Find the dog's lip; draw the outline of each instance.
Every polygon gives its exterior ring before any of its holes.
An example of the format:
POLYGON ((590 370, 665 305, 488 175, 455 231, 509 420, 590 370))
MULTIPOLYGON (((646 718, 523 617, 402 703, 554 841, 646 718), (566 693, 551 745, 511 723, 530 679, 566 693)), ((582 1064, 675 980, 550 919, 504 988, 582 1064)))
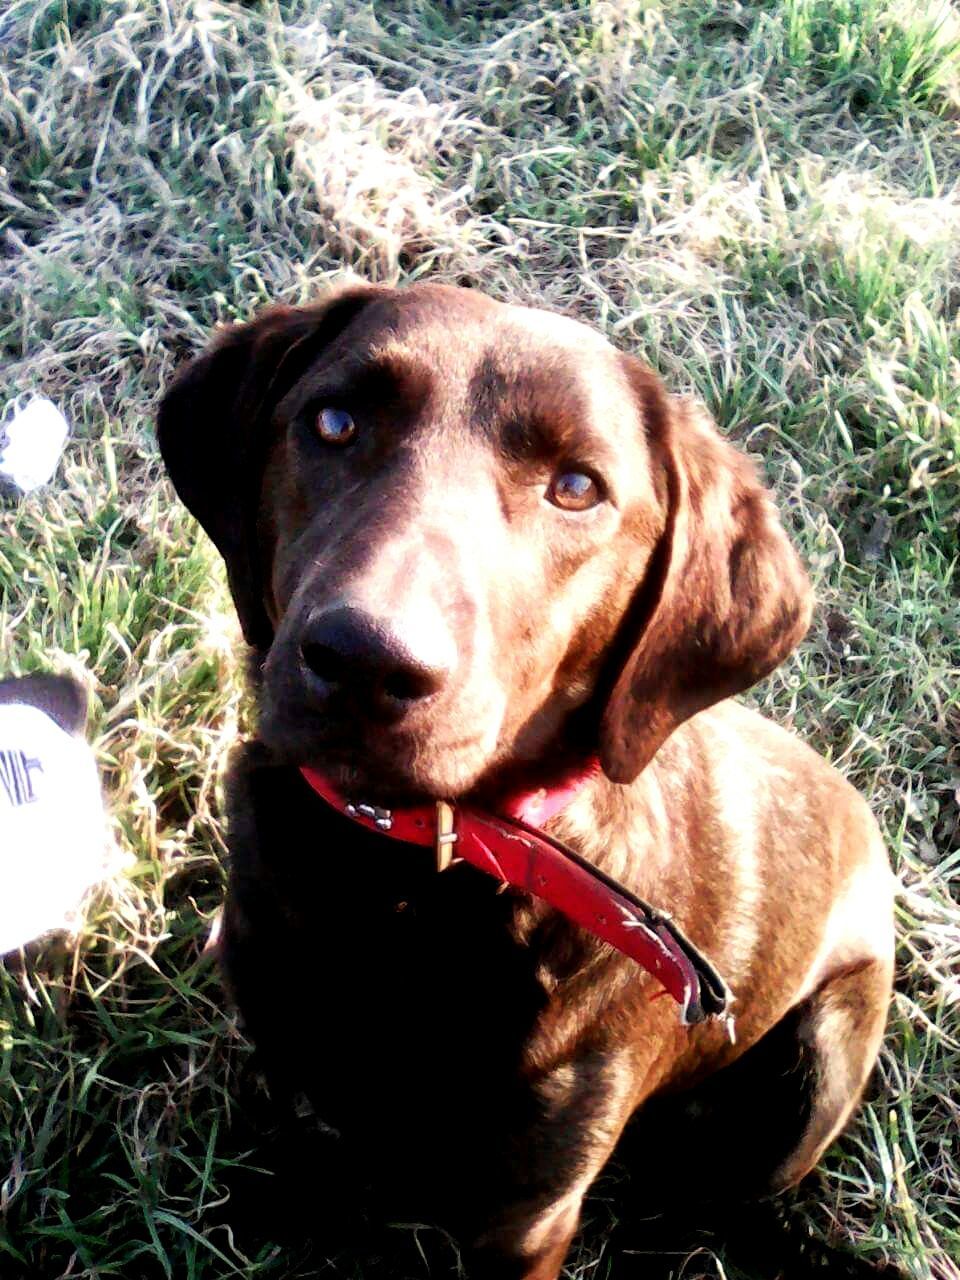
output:
POLYGON ((483 738, 479 733, 455 739, 432 739, 425 734, 392 730, 377 731, 377 726, 372 726, 370 733, 377 740, 369 745, 354 735, 348 736, 333 732, 328 735, 313 735, 311 740, 305 741, 303 757, 300 763, 322 770, 325 761, 361 767, 369 763, 378 763, 381 756, 392 760, 397 752, 413 750, 418 751, 427 746, 439 755, 446 755, 482 745, 483 738))
POLYGON ((326 755, 305 762, 305 766, 313 769, 330 779, 346 798, 388 808, 434 803, 440 797, 409 779, 395 773, 379 775, 376 771, 359 766, 351 759, 342 757, 338 758, 326 755))
MULTIPOLYGON (((291 743, 284 744, 278 753, 286 763, 299 768, 308 767, 325 776, 349 798, 396 807, 405 804, 431 803, 439 799, 453 800, 472 785, 474 771, 470 770, 462 788, 434 788, 414 771, 397 765, 397 758, 408 753, 392 734, 389 741, 382 739, 375 745, 368 747, 356 741, 330 738, 303 743, 301 748, 291 743)), ((454 754, 482 744, 478 734, 430 746, 449 762, 454 754)))
POLYGON ((390 796, 395 802, 455 799, 467 792, 490 764, 493 735, 483 729, 488 717, 460 714, 440 719, 385 725, 363 719, 321 715, 301 703, 281 698, 275 702, 267 698, 261 712, 259 736, 280 764, 295 767, 310 767, 328 776, 333 784, 350 797, 375 802, 379 796, 390 796), (481 726, 464 733, 464 722, 481 726))
MULTIPOLYGON (((364 777, 377 778, 378 771, 382 772, 385 780, 389 783, 409 776, 409 771, 397 767, 395 756, 399 745, 391 742, 369 750, 360 744, 327 742, 315 744, 296 763, 316 769, 320 773, 337 771, 341 774, 348 771, 364 777)), ((474 736, 436 745, 437 754, 449 759, 451 755, 479 745, 480 738, 474 736)))

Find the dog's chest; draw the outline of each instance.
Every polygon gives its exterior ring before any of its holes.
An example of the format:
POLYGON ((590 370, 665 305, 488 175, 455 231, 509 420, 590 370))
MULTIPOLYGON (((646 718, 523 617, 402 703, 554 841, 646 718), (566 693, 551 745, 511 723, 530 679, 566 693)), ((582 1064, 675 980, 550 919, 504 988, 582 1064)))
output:
POLYGON ((315 1087, 330 1098, 332 1107, 396 1110, 399 1100, 415 1111, 454 1085, 459 1096, 505 1097, 518 1087, 525 1055, 550 1001, 543 975, 543 946, 524 929, 523 905, 489 878, 463 864, 437 874, 428 851, 401 845, 361 830, 327 812, 284 770, 262 769, 234 777, 231 808, 231 876, 225 945, 226 974, 254 1040, 294 1070, 298 1087, 315 1087))

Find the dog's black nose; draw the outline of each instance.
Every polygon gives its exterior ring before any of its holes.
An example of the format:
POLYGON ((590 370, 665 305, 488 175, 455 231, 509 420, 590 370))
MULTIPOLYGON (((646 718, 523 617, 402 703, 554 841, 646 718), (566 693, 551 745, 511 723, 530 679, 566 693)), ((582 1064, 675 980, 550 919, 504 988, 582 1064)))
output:
POLYGON ((340 694, 356 704, 395 716, 403 714, 414 703, 440 692, 451 674, 454 656, 451 637, 423 631, 415 637, 406 637, 388 620, 378 618, 356 608, 341 606, 311 614, 301 636, 301 652, 314 692, 325 698, 340 694))

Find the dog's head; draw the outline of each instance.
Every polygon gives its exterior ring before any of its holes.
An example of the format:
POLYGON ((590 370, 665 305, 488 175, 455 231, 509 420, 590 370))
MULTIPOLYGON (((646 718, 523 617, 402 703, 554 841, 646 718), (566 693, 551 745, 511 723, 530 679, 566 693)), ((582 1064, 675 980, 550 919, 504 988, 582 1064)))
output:
POLYGON ((178 492, 222 552, 246 638, 264 657, 261 734, 282 758, 323 767, 336 781, 375 797, 407 793, 455 797, 510 765, 535 769, 549 751, 597 752, 614 781, 633 780, 676 726, 711 703, 747 688, 775 667, 800 639, 810 619, 808 582, 750 465, 686 404, 667 395, 651 371, 575 321, 445 286, 419 285, 407 289, 351 288, 314 307, 270 309, 252 324, 230 328, 182 372, 161 403, 158 431, 162 454, 178 492))

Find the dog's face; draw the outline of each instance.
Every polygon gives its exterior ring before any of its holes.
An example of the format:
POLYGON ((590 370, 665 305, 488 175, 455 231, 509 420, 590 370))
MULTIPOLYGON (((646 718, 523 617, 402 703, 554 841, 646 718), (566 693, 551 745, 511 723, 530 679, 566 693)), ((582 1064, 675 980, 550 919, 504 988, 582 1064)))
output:
POLYGON ((223 552, 247 637, 264 653, 261 734, 283 759, 323 767, 340 785, 373 798, 410 794, 457 797, 503 766, 534 765, 576 726, 577 748, 600 756, 618 781, 634 776, 676 724, 710 702, 745 687, 774 666, 803 633, 808 610, 805 579, 750 468, 688 409, 667 397, 652 374, 587 328, 549 313, 500 304, 470 291, 427 285, 400 290, 350 290, 323 307, 271 312, 253 325, 232 330, 174 384, 160 411, 160 444, 177 488, 223 552))
POLYGON ((264 669, 262 735, 286 755, 344 767, 353 779, 455 797, 502 760, 536 759, 596 684, 599 663, 665 525, 664 482, 651 465, 640 413, 618 353, 582 327, 547 314, 503 306, 471 293, 434 290, 377 301, 302 376, 277 407, 261 502, 261 535, 267 571, 263 597, 275 634, 264 669))

